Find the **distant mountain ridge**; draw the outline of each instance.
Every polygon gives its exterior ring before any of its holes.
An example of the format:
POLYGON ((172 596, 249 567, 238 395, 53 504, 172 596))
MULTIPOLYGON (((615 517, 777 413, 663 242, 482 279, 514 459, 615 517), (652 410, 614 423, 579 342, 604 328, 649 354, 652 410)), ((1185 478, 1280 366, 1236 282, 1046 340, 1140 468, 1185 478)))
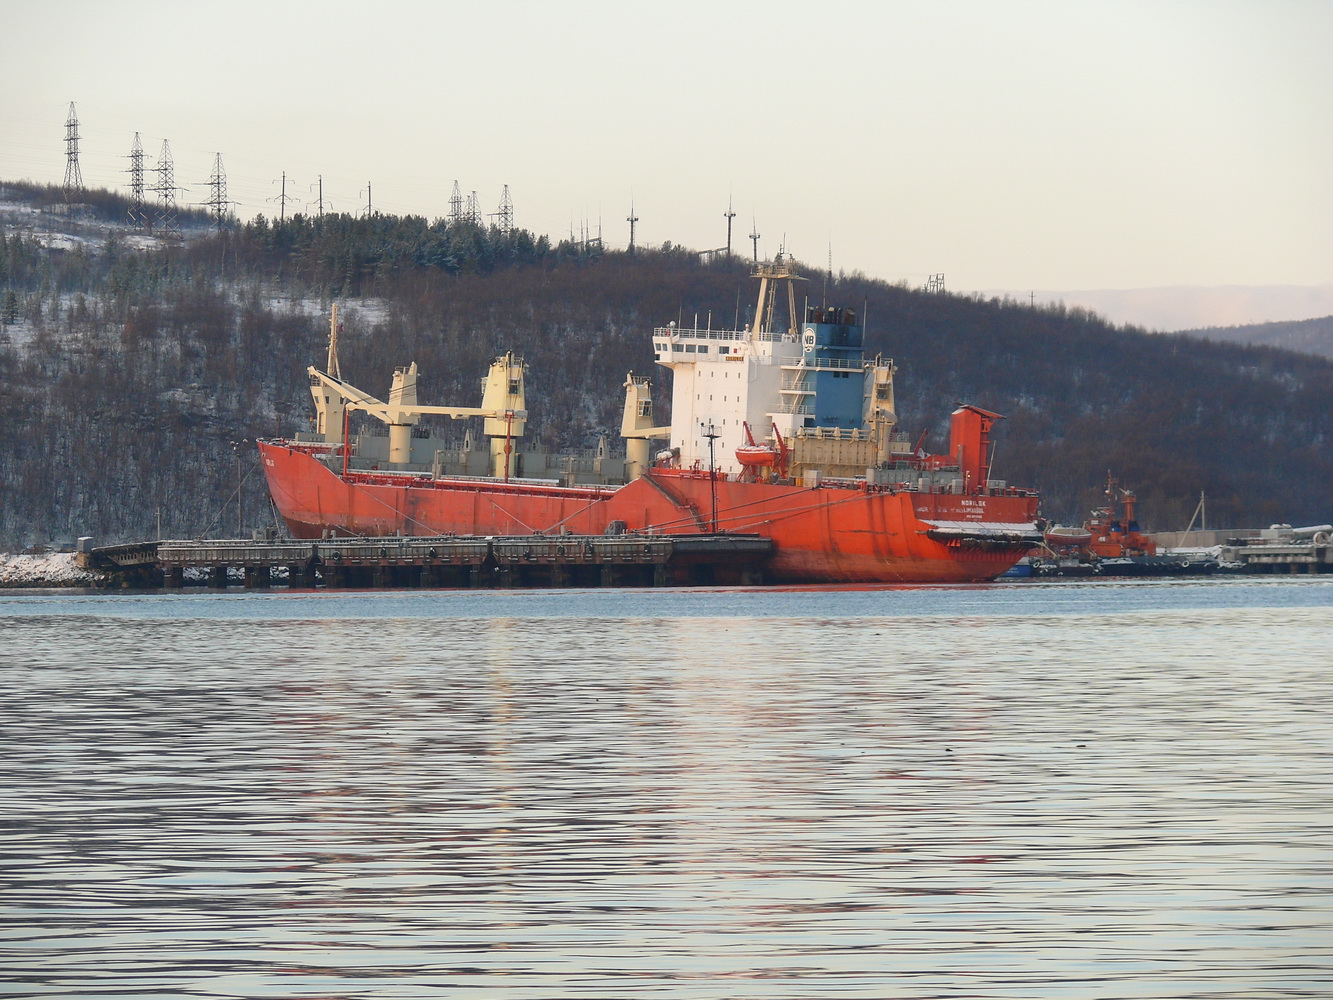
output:
POLYGON ((1193 332, 1205 329, 1255 326, 1281 322, 1300 321, 1333 315, 1333 284, 1312 286, 1282 285, 1260 286, 1167 286, 1131 289, 1051 290, 1012 290, 982 294, 1008 296, 1017 301, 1056 304, 1090 310, 1112 322, 1159 332, 1193 332))
POLYGON ((1223 342, 1275 347, 1333 358, 1333 315, 1314 319, 1223 327, 1210 327, 1179 332, 1185 335, 1223 342))

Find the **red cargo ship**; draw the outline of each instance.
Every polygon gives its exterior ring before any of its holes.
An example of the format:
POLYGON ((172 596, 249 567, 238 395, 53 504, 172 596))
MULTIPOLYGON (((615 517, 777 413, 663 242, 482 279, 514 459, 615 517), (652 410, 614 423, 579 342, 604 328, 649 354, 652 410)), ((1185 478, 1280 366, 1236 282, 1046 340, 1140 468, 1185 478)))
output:
POLYGON ((362 536, 759 533, 775 542, 767 576, 778 582, 962 582, 994 579, 1041 541, 1036 494, 989 478, 990 430, 998 415, 967 404, 954 411, 947 454, 917 453, 896 429, 891 360, 863 360, 862 329, 851 310, 808 307, 798 323, 789 261, 757 265, 761 297, 753 327, 743 330, 665 327, 653 331, 657 361, 673 371, 672 423, 653 427, 649 382, 633 376, 625 382, 624 456, 613 455, 604 442, 592 456, 558 456, 524 448, 524 364, 510 354, 493 362, 479 408, 417 406, 415 365, 397 370, 387 404, 342 381, 337 365, 335 313, 327 370, 309 369, 318 419, 315 434, 259 443, 272 500, 295 537, 362 536), (420 435, 417 423, 423 415, 482 419, 489 449, 474 449, 470 431, 461 442, 420 435), (365 412, 388 424, 389 436, 347 435, 349 412, 365 412), (789 322, 775 325, 772 305, 779 285, 788 286, 789 322), (768 439, 756 443, 752 427, 770 427, 768 439), (664 445, 649 460, 651 440, 664 445))

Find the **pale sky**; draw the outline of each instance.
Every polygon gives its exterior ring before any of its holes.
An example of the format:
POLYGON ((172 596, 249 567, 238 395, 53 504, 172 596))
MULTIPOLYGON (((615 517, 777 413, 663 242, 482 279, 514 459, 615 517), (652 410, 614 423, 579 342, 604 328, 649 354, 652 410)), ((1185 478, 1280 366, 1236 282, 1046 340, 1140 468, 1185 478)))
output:
POLYGON ((749 254, 752 225, 767 256, 782 245, 807 262, 915 284, 940 271, 951 289, 1067 289, 1333 283, 1333 0, 1136 0, 1072 2, 930 0, 642 3, 589 0, 462 3, 0 0, 0 180, 64 181, 67 106, 76 102, 84 184, 128 189, 127 155, 138 130, 150 168, 169 139, 182 202, 203 202, 218 151, 239 216, 277 215, 280 176, 312 213, 321 174, 327 208, 363 210, 369 183, 377 211, 444 217, 455 179, 493 213, 508 183, 518 225, 559 239, 586 224, 613 246, 625 246, 632 200, 640 244, 670 241, 699 249, 725 245, 728 199, 735 209, 733 248, 749 254))

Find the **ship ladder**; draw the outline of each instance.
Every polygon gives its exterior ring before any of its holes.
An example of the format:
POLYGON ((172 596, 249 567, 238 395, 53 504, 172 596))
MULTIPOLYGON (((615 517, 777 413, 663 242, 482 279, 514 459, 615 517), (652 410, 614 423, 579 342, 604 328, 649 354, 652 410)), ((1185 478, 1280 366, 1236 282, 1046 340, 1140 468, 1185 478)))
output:
POLYGON ((708 533, 708 526, 702 517, 698 507, 693 503, 678 496, 655 478, 649 472, 645 472, 642 477, 677 509, 687 512, 693 520, 701 533, 708 533))

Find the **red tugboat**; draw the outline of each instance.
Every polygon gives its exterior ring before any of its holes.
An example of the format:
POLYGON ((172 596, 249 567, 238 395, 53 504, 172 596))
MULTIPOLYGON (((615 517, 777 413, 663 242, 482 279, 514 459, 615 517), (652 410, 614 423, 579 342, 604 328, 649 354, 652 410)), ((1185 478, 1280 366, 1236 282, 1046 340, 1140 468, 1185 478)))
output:
POLYGON ((1109 471, 1105 493, 1107 502, 1105 507, 1095 508, 1085 526, 1090 538, 1085 547, 1086 552, 1100 560, 1154 556, 1158 553, 1156 543, 1141 533, 1135 515, 1136 496, 1132 491, 1121 488, 1109 471), (1118 517, 1115 510, 1118 502, 1123 513, 1118 517))
POLYGON ((1104 505, 1093 509, 1081 528, 1051 526, 1043 533, 1048 556, 1033 558, 1032 563, 1036 575, 1151 575, 1207 571, 1209 566, 1160 554, 1154 541, 1142 533, 1135 515, 1136 493, 1121 487, 1108 470, 1104 505))
POLYGON ((892 360, 864 360, 861 327, 851 309, 810 308, 798 319, 793 286, 799 279, 788 260, 756 265, 761 290, 752 328, 736 330, 660 327, 653 332, 656 360, 673 373, 672 423, 653 427, 651 385, 643 377, 628 377, 622 430, 626 454, 613 456, 605 441, 591 455, 552 455, 522 447, 526 417, 523 361, 509 354, 492 363, 479 408, 417 405, 415 364, 397 371, 386 403, 343 381, 337 367, 335 316, 327 370, 308 369, 317 417, 315 433, 258 444, 273 501, 295 537, 342 535, 710 534, 757 533, 775 542, 768 578, 792 583, 963 582, 995 579, 1040 541, 1037 494, 990 478, 991 428, 1000 415, 966 404, 953 412, 948 452, 936 456, 917 453, 895 424, 892 360), (490 448, 475 448, 470 430, 461 442, 421 435, 416 425, 423 415, 481 419, 490 448), (388 424, 388 438, 362 434, 348 440, 348 415, 357 410, 388 424), (774 319, 779 287, 786 287, 787 322, 774 319), (751 428, 770 428, 769 438, 757 442, 751 428), (651 440, 663 443, 650 462, 651 440))

